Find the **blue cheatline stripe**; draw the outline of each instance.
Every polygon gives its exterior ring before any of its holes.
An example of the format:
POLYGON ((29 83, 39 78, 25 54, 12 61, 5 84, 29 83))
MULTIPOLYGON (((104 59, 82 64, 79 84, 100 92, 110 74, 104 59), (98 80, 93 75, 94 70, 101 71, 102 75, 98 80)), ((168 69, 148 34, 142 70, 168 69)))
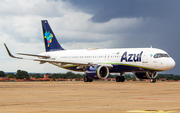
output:
MULTIPOLYGON (((99 65, 104 64, 109 64, 123 66, 127 66, 132 67, 145 69, 149 70, 160 71, 164 71, 162 70, 161 70, 153 68, 142 66, 130 64, 118 63, 99 63, 99 65)), ((67 68, 76 67, 76 65, 65 65, 67 66, 62 66, 62 68, 67 68)))
POLYGON ((102 64, 107 64, 118 65, 127 66, 140 68, 152 70, 157 71, 164 71, 162 70, 161 70, 153 68, 142 66, 131 64, 117 63, 99 63, 102 64))

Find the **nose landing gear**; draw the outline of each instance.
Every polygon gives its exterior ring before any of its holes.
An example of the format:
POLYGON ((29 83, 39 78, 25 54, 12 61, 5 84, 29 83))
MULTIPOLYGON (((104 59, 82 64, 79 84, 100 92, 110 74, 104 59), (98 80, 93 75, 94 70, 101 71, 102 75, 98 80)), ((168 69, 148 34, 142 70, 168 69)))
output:
POLYGON ((156 81, 157 72, 148 72, 148 73, 150 80, 151 83, 155 83, 156 81))
POLYGON ((156 82, 156 78, 151 78, 150 81, 151 83, 155 83, 156 82))

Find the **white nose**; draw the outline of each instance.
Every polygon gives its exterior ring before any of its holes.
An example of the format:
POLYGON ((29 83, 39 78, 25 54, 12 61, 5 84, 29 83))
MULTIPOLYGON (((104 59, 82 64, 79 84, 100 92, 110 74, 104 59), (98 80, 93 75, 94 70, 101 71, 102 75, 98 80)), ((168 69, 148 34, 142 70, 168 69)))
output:
POLYGON ((175 62, 171 57, 168 61, 167 59, 167 65, 168 69, 172 69, 175 65, 175 62))

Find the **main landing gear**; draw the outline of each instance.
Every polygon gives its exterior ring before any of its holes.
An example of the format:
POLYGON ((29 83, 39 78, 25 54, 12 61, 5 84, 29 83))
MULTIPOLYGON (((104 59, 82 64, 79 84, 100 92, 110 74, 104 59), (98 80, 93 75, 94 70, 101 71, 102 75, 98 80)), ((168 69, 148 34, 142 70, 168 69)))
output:
POLYGON ((116 77, 116 82, 124 82, 125 80, 124 76, 121 76, 124 74, 122 73, 119 74, 121 75, 116 77))
POLYGON ((84 77, 84 82, 92 82, 94 80, 92 79, 91 79, 87 76, 84 77))

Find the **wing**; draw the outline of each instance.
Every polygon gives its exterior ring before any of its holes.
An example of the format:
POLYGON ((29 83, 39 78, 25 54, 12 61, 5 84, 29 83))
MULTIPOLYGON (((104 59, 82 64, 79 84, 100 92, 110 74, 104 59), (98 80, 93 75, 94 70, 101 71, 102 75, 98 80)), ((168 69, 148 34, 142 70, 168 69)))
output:
POLYGON ((49 56, 37 55, 31 54, 19 53, 17 53, 21 55, 32 56, 38 57, 41 59, 34 59, 19 57, 15 57, 17 56, 12 55, 5 43, 4 44, 6 49, 10 57, 20 59, 31 60, 35 61, 39 61, 41 65, 42 64, 48 62, 48 63, 55 64, 55 65, 60 67, 65 65, 70 64, 77 65, 79 68, 84 67, 96 65, 101 65, 109 67, 113 67, 113 65, 109 64, 101 64, 89 62, 78 62, 68 61, 64 61, 49 59, 47 59, 51 57, 49 56))

